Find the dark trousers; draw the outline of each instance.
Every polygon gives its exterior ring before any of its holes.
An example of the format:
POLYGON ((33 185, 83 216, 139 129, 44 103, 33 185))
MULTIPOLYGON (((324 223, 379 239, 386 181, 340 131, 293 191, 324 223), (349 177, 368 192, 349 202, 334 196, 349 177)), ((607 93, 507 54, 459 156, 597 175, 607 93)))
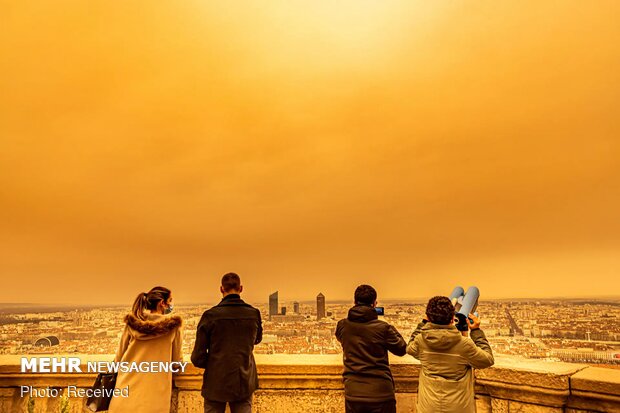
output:
POLYGON ((380 402, 360 402, 345 400, 345 413, 396 413, 396 400, 392 400, 380 402))
POLYGON ((226 409, 226 404, 228 403, 231 413, 251 413, 252 399, 252 395, 248 399, 230 402, 225 402, 211 401, 205 398, 204 401, 204 413, 225 413, 226 409))

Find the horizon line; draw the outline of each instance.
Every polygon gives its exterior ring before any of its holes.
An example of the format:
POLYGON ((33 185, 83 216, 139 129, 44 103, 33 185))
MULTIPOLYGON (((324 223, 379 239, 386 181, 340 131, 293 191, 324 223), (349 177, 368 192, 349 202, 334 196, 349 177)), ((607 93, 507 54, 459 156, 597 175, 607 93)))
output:
MULTIPOLYGON (((620 295, 597 295, 595 296, 560 296, 538 297, 534 296, 510 297, 491 297, 479 300, 481 301, 530 300, 620 300, 620 295)), ((54 306, 58 307, 63 306, 90 307, 117 307, 131 305, 131 303, 96 303, 92 304, 82 303, 60 302, 0 302, 0 307, 5 306, 39 306, 43 307, 48 306, 54 306)), ((410 297, 408 298, 386 298, 378 301, 402 301, 423 302, 428 300, 428 297, 410 297)), ((218 301, 177 301, 176 304, 182 306, 208 304, 218 301)), ((297 299, 286 299, 279 302, 298 302, 303 303, 316 301, 313 299, 307 299, 303 300, 297 299)), ((332 302, 354 301, 350 298, 338 298, 334 299, 326 299, 326 303, 332 302)), ((258 304, 268 303, 268 300, 262 301, 247 300, 251 302, 258 304)))

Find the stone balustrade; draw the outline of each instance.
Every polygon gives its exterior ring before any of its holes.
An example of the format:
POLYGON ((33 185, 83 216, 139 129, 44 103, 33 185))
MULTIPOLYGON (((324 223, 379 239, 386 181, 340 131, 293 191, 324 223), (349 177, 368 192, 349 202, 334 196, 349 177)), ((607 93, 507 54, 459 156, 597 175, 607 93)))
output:
MULTIPOLYGON (((590 367, 584 365, 497 357, 495 366, 489 369, 476 371, 476 392, 478 412, 506 413, 563 412, 569 413, 602 412, 620 412, 620 370, 590 367)), ((344 412, 343 387, 341 378, 342 364, 340 355, 256 355, 261 385, 254 398, 254 411, 261 413, 284 412, 344 412)), ((36 374, 20 373, 19 356, 0 356, 0 413, 41 412, 74 413, 83 411, 83 400, 64 397, 63 389, 70 385, 87 388, 93 383, 95 375, 86 373, 72 374, 42 373, 36 374), (20 397, 21 385, 42 388, 50 387, 60 389, 61 397, 20 397)), ((418 362, 407 356, 392 358, 392 370, 394 374, 399 412, 415 412, 415 407, 419 370, 418 362)), ((175 388, 171 403, 171 413, 202 412, 202 400, 200 393, 202 370, 191 367, 175 378, 175 388)), ((110 360, 112 356, 83 356, 81 361, 110 360)))

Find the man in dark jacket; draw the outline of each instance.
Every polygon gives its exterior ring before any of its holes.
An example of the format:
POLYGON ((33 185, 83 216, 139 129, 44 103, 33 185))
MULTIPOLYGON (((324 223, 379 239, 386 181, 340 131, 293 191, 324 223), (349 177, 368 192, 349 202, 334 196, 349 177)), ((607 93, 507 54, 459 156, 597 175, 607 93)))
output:
POLYGON ((388 351, 399 356, 404 356, 406 352, 406 344, 403 338, 393 326, 383 321, 378 320, 378 315, 375 309, 377 294, 374 288, 368 285, 360 285, 354 293, 355 305, 349 310, 347 318, 339 321, 336 330, 336 336, 343 348, 344 371, 343 375, 345 390, 345 409, 347 413, 396 413, 396 405, 394 385, 388 359, 388 351))
POLYGON ((192 363, 197 367, 206 369, 203 376, 202 394, 205 400, 204 413, 224 413, 227 401, 232 413, 250 413, 253 393, 259 385, 253 351, 254 345, 262 341, 262 327, 260 311, 243 301, 239 296, 243 289, 238 274, 228 273, 223 276, 220 290, 224 298, 217 306, 205 311, 198 325, 195 344, 191 357, 192 363))

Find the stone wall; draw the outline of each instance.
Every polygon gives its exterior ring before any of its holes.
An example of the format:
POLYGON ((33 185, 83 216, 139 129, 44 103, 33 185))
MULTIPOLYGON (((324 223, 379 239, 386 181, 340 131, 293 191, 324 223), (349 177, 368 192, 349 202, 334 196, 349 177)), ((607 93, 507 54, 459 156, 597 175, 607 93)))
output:
MULTIPOLYGON (((509 413, 558 412, 575 413, 598 412, 620 412, 620 370, 591 367, 577 364, 542 362, 510 358, 498 358, 493 368, 476 371, 476 388, 478 412, 509 413)), ((344 412, 341 356, 299 355, 258 355, 257 360, 260 378, 260 389, 255 393, 254 411, 258 413, 289 412, 311 413, 318 412, 344 412)), ((79 399, 55 398, 36 398, 20 397, 19 385, 29 385, 42 388, 49 386, 62 389, 69 385, 88 388, 94 380, 94 374, 24 374, 19 371, 19 358, 15 356, 0 356, 0 413, 42 412, 71 413, 82 412, 83 401, 79 399)), ((417 362, 409 357, 394 357, 392 361, 392 368, 395 379, 399 412, 415 412, 415 406, 419 369, 417 362)), ((189 366, 186 372, 176 377, 171 409, 173 413, 202 412, 202 401, 200 390, 203 371, 189 366)), ((85 363, 89 359, 110 359, 103 356, 88 356, 82 358, 85 363)))

